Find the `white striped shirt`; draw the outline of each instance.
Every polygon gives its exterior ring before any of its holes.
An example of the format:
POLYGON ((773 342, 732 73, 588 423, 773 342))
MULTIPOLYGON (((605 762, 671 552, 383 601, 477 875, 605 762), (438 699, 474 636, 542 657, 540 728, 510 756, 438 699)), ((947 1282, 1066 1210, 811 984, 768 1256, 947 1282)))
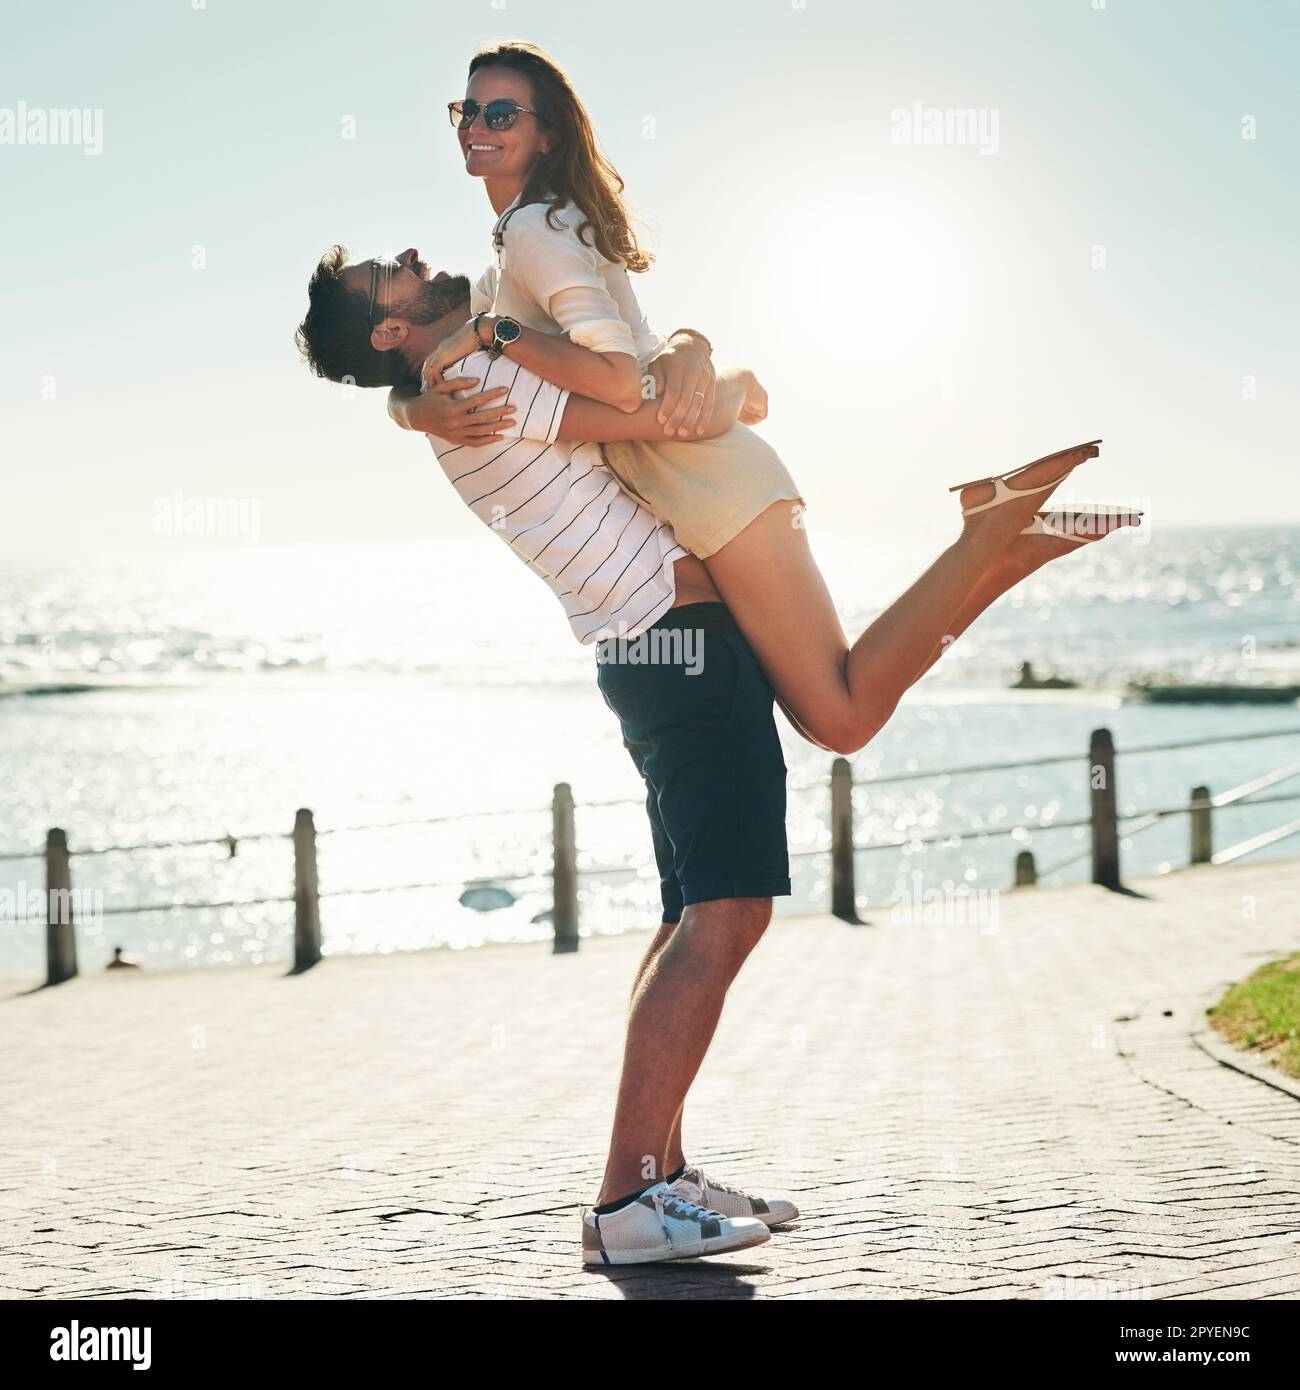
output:
POLYGON ((500 431, 507 439, 490 446, 455 445, 432 435, 427 435, 442 468, 466 505, 540 575, 561 601, 575 636, 586 645, 608 636, 633 637, 651 625, 676 602, 673 562, 687 553, 677 542, 671 527, 625 491, 607 465, 599 444, 559 442, 557 438, 569 393, 502 356, 494 360, 484 352, 471 354, 447 370, 445 376, 478 378, 482 391, 507 385, 508 395, 491 403, 493 408, 509 403, 516 408, 516 424, 500 431))

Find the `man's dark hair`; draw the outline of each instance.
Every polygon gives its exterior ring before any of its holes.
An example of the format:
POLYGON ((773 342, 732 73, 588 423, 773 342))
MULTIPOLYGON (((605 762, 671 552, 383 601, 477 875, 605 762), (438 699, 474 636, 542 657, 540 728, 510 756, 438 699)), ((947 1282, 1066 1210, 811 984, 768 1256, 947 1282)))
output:
POLYGON ((379 351, 371 344, 366 295, 346 288, 340 277, 349 264, 349 248, 337 243, 322 257, 308 284, 309 310, 295 333, 295 343, 310 369, 320 377, 337 382, 348 380, 361 387, 380 387, 411 383, 418 378, 398 350, 379 351))

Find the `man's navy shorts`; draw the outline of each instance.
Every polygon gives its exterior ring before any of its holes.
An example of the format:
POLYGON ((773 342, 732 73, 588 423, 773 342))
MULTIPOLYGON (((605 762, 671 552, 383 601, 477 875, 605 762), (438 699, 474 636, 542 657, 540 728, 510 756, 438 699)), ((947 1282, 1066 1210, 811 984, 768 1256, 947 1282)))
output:
POLYGON ((661 886, 664 922, 679 922, 684 905, 731 898, 784 896, 791 892, 785 823, 787 771, 774 719, 773 690, 731 614, 722 603, 698 603, 672 608, 640 638, 606 638, 597 645, 598 683, 604 700, 621 721, 624 743, 647 786, 647 806, 661 886), (629 656, 650 657, 634 665, 629 656))

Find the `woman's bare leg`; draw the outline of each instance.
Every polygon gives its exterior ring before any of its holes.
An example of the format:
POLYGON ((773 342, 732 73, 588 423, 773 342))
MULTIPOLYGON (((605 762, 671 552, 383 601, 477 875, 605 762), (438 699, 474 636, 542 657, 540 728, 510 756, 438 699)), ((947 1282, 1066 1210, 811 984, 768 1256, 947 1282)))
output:
MULTIPOLYGON (((940 639, 920 675, 924 675, 963 632, 995 601, 1046 563, 1083 549, 1064 538, 1045 536, 1020 536, 1000 555, 963 604, 946 634, 940 639)), ((1117 513, 1086 533, 1086 543, 1094 543, 1121 528, 1140 524, 1139 518, 1133 513, 1117 513)))
MULTIPOLYGON (((826 585, 789 503, 774 504, 706 562, 709 573, 772 682, 780 702, 800 731, 819 745, 840 752, 857 751, 883 727, 906 690, 932 662, 965 605, 1049 493, 1040 491, 967 519, 959 539, 941 553, 934 563, 850 645, 847 641, 826 585)), ((1091 448, 1047 462, 1016 481, 1024 489, 1061 477, 1062 469, 1097 453, 1091 448)), ((977 504, 993 493, 986 483, 963 493, 963 503, 977 504)))
POLYGON ((816 743, 839 752, 857 751, 880 729, 951 626, 960 607, 996 559, 998 549, 982 539, 963 536, 850 646, 802 527, 792 526, 788 502, 771 507, 706 562, 711 577, 750 643, 793 723, 816 743))
MULTIPOLYGON (((933 650, 929 659, 912 683, 919 681, 950 647, 983 612, 1024 578, 1033 570, 1024 570, 1011 559, 1009 552, 1004 552, 993 563, 966 598, 950 626, 933 650)), ((803 737, 820 746, 824 746, 803 727, 781 699, 778 691, 777 700, 790 722, 803 737)), ((1058 554, 1067 553, 1062 549, 1058 554)))

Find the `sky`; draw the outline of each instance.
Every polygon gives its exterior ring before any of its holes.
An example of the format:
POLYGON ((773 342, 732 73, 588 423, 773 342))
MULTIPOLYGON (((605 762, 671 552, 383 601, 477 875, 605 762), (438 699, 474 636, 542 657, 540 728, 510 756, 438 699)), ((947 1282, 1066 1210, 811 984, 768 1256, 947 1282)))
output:
POLYGON ((0 480, 6 552, 84 553, 157 547, 159 502, 232 501, 255 508, 262 541, 377 539, 476 533, 422 440, 388 423, 381 392, 347 391, 309 376, 291 342, 315 260, 336 239, 362 256, 416 245, 433 267, 477 273, 487 263, 492 215, 481 185, 465 176, 445 111, 478 44, 510 35, 542 43, 568 68, 660 258, 635 284, 656 328, 701 327, 721 360, 753 366, 771 394, 766 432, 807 492, 810 527, 867 542, 952 532, 956 508, 947 487, 1093 436, 1107 444, 1072 495, 1142 503, 1155 525, 1300 522, 1298 301, 1300 5, 1287 0, 722 0, 709 4, 514 0, 346 5, 329 0, 136 0, 114 7, 46 0, 10 16, 0 60, 0 266, 0 480), (79 144, 12 144, 19 106, 90 111, 79 144))

